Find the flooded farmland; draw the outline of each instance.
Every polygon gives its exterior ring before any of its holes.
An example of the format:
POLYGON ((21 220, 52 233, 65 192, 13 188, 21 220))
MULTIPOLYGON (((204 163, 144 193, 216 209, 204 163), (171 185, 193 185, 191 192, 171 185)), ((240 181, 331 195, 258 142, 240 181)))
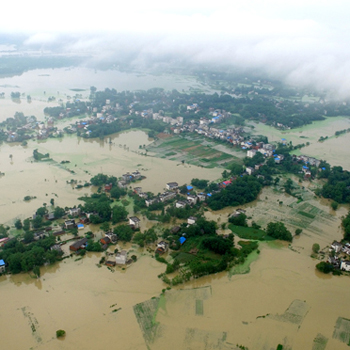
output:
POLYGON ((270 142, 277 142, 284 138, 288 142, 292 141, 293 145, 309 142, 310 145, 295 151, 292 153, 299 154, 303 154, 325 160, 333 166, 341 166, 348 170, 350 169, 350 160, 348 156, 348 150, 350 146, 350 134, 346 133, 336 137, 334 132, 348 129, 350 126, 350 117, 330 117, 323 121, 313 122, 314 123, 302 127, 289 130, 279 130, 273 127, 260 123, 249 123, 254 126, 253 133, 255 134, 266 135, 270 142), (328 139, 322 142, 317 142, 321 136, 325 137, 328 136, 328 139))
MULTIPOLYGON (((120 247, 136 254, 139 259, 126 269, 101 267, 98 262, 104 253, 89 253, 80 260, 73 257, 41 269, 41 278, 37 279, 27 274, 0 276, 0 288, 3 301, 0 314, 0 332, 3 349, 100 349, 115 346, 136 350, 181 349, 191 350, 224 349, 237 349, 237 344, 246 346, 250 350, 272 350, 282 343, 283 349, 337 350, 348 349, 350 309, 348 301, 349 276, 331 276, 319 274, 314 268, 318 261, 310 257, 312 243, 319 243, 323 250, 335 239, 341 239, 340 217, 348 211, 343 205, 335 212, 331 210, 327 201, 314 198, 305 182, 301 191, 304 201, 299 202, 294 198, 271 188, 264 189, 257 200, 242 207, 258 224, 265 225, 269 221, 282 220, 293 233, 296 228, 302 228, 304 232, 289 245, 276 242, 260 242, 260 253, 251 257, 244 268, 198 279, 162 292, 167 286, 157 276, 165 270, 165 265, 158 262, 148 253, 130 244, 120 247), (67 334, 63 340, 56 339, 55 331, 63 328, 67 334)), ((15 218, 23 219, 32 215, 35 209, 55 198, 55 204, 63 207, 79 204, 77 197, 92 193, 90 188, 74 189, 66 182, 74 179, 83 184, 99 172, 115 176, 138 169, 147 178, 136 184, 147 191, 161 192, 169 181, 185 183, 196 177, 212 180, 220 178, 221 168, 206 169, 172 160, 146 156, 143 148, 152 142, 143 131, 130 131, 102 140, 86 140, 73 136, 36 142, 31 140, 26 147, 15 144, 3 144, 0 148, 0 169, 5 175, 1 177, 0 222, 12 225, 15 218), (50 154, 51 162, 33 162, 33 149, 50 154), (25 195, 37 197, 29 202, 22 201, 25 195), (64 160, 69 160, 68 164, 60 164, 64 160)), ((293 144, 307 142, 300 135, 309 137, 311 145, 302 151, 325 152, 333 138, 319 145, 317 132, 311 127, 300 132, 285 134, 269 129, 277 137, 291 138, 293 144), (316 146, 325 147, 321 151, 316 146)), ((218 212, 205 211, 207 218, 223 224, 233 209, 229 208, 218 212)), ((335 122, 334 131, 347 128, 348 119, 334 118, 328 123, 335 122)), ((334 161, 323 157, 333 164, 342 163, 346 168, 348 159, 335 156, 334 161)), ((34 114, 46 105, 40 102, 29 105, 36 109, 24 114, 34 114)), ((342 144, 338 141, 349 139, 346 134, 334 140, 334 147, 341 150, 342 144)), ((268 129, 260 123, 255 130, 262 134, 268 129)), ((329 124, 324 123, 323 136, 327 135, 329 124)), ((143 219, 141 226, 143 230, 150 223, 143 219)), ((241 239, 235 236, 235 244, 241 239)))

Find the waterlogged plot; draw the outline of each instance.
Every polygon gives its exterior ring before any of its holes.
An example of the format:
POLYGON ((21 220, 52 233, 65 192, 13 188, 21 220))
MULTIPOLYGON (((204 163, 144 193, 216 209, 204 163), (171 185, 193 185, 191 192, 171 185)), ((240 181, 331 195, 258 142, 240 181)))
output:
POLYGON ((274 320, 282 322, 286 322, 298 325, 300 326, 302 323, 310 308, 306 302, 304 301, 298 300, 294 300, 290 305, 286 311, 281 315, 278 314, 274 315, 269 315, 268 317, 274 320))
POLYGON ((328 339, 326 337, 319 333, 315 338, 313 342, 313 345, 312 350, 325 350, 327 345, 328 339))
POLYGON ((246 274, 250 272, 250 267, 251 263, 257 260, 259 256, 258 252, 256 250, 249 254, 248 256, 244 262, 243 264, 240 264, 232 267, 229 272, 229 277, 232 277, 233 275, 242 274, 246 274))
POLYGON ((154 153, 161 158, 167 158, 178 161, 185 161, 194 165, 212 168, 212 167, 219 166, 228 161, 232 161, 236 157, 228 152, 226 153, 223 149, 217 150, 214 148, 215 144, 209 143, 201 138, 191 137, 185 137, 171 136, 173 137, 168 137, 147 147, 147 150, 154 153))
POLYGON ((156 314, 158 309, 160 298, 154 298, 134 306, 134 312, 142 332, 144 338, 146 343, 149 344, 153 342, 158 335, 159 328, 159 324, 155 322, 156 314))
POLYGON ((342 342, 345 343, 350 346, 350 320, 345 318, 339 317, 336 322, 335 328, 333 334, 333 338, 337 339, 342 342))
POLYGON ((41 342, 42 340, 42 339, 38 331, 39 325, 39 324, 36 318, 32 312, 30 311, 29 307, 22 307, 21 310, 23 314, 24 317, 27 318, 29 326, 30 326, 32 333, 33 336, 37 342, 41 342))
POLYGON ((226 343, 227 332, 220 332, 200 330, 192 328, 187 328, 185 337, 183 349, 188 350, 209 350, 219 349, 217 350, 226 349, 236 349, 236 346, 230 345, 226 343))

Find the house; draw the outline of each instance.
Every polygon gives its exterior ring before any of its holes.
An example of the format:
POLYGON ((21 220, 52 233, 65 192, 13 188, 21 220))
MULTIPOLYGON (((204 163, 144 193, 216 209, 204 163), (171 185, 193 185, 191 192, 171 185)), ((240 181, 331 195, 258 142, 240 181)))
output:
POLYGON ((160 201, 163 202, 164 202, 176 197, 176 193, 172 192, 165 192, 159 196, 160 201))
POLYGON ((0 262, 0 273, 4 273, 5 271, 5 264, 4 260, 1 259, 0 262))
POLYGON ((54 213, 50 213, 46 215, 46 219, 49 220, 54 220, 55 218, 55 217, 54 213))
POLYGON ((185 240, 186 242, 186 238, 182 236, 182 237, 179 238, 179 241, 181 245, 184 244, 185 240))
POLYGON ((112 267, 116 266, 116 262, 114 261, 109 261, 109 260, 105 262, 105 265, 111 267, 112 267))
POLYGON ((64 228, 68 230, 70 230, 70 229, 75 227, 76 226, 75 224, 75 220, 73 219, 69 220, 66 220, 64 223, 64 228))
POLYGON ((197 193, 198 200, 201 201, 205 201, 206 197, 206 194, 204 193, 199 193, 198 195, 197 193))
POLYGON ((157 244, 157 248, 155 252, 155 253, 159 254, 163 254, 167 251, 168 251, 169 244, 167 242, 163 241, 162 241, 157 244))
POLYGON ((133 173, 131 174, 134 180, 142 179, 141 178, 141 173, 138 171, 133 171, 135 172, 131 172, 133 173))
POLYGON ((127 186, 127 182, 125 180, 122 180, 118 181, 118 187, 122 188, 126 188, 127 186))
POLYGON ((108 232, 104 235, 109 238, 111 243, 116 243, 117 241, 117 235, 112 232, 108 232))
POLYGON ((134 216, 135 217, 130 217, 129 220, 129 225, 131 225, 135 228, 139 228, 140 224, 140 220, 139 218, 134 216))
POLYGON ((343 248, 342 244, 336 241, 334 241, 331 246, 331 248, 336 252, 334 253, 339 253, 342 249, 343 248))
POLYGON ((40 232, 34 233, 34 240, 37 240, 35 241, 46 238, 49 235, 46 232, 42 231, 40 232))
POLYGON ((106 245, 110 244, 111 242, 110 238, 107 236, 104 237, 100 239, 101 244, 106 245))
POLYGON ((170 190, 177 189, 178 187, 178 183, 176 182, 170 182, 166 184, 166 189, 170 190))
POLYGON ((51 245, 50 250, 55 251, 59 251, 57 252, 61 253, 63 252, 60 245, 58 244, 56 244, 52 246, 51 245))
POLYGON ((184 208, 187 204, 187 202, 183 201, 176 201, 175 206, 177 208, 184 208))
POLYGON ((153 204, 156 203, 158 203, 159 200, 156 198, 152 198, 150 199, 146 199, 145 202, 146 206, 148 207, 153 204))
POLYGON ((88 224, 89 223, 89 219, 85 216, 79 218, 79 222, 82 224, 88 224))
POLYGON ((86 246, 87 242, 87 238, 84 238, 82 239, 78 241, 77 241, 71 245, 70 245, 69 249, 73 251, 77 251, 81 249, 84 249, 86 246))
POLYGON ((196 204, 198 200, 197 196, 195 195, 188 194, 187 197, 187 201, 191 204, 196 204))
POLYGON ((127 256, 127 252, 124 250, 120 251, 122 252, 116 254, 116 264, 119 265, 125 265, 126 263, 127 256))
POLYGON ((247 151, 247 157, 249 158, 253 158, 255 155, 257 151, 255 149, 251 149, 247 151))
POLYGON ((179 226, 175 226, 171 229, 171 233, 175 234, 179 232, 181 228, 179 226))
POLYGON ((108 184, 105 184, 104 189, 105 192, 110 192, 110 190, 111 190, 113 185, 112 184, 112 183, 108 184))
POLYGON ((196 217, 192 216, 190 216, 187 220, 188 225, 191 225, 196 223, 197 219, 196 217))
POLYGON ((341 260, 340 268, 341 270, 346 271, 350 271, 350 261, 344 260, 342 262, 341 260))
POLYGON ((74 216, 79 216, 81 212, 81 209, 79 208, 72 208, 68 210, 69 215, 74 216))
POLYGON ((135 193, 138 194, 142 193, 142 187, 135 187, 134 190, 135 193))
POLYGON ((246 173, 249 173, 247 174, 252 175, 255 170, 254 168, 250 167, 246 167, 246 173))

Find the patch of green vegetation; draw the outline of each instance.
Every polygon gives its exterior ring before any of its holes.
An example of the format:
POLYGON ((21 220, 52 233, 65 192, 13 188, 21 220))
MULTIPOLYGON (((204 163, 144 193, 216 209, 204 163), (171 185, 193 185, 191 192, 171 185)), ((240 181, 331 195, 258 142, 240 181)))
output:
POLYGON ((133 307, 134 311, 136 317, 146 342, 148 344, 152 343, 155 339, 157 335, 157 332, 159 324, 155 320, 156 315, 158 310, 158 305, 161 298, 153 298, 142 303, 137 304, 133 307))
POLYGON ((229 223, 228 227, 232 232, 241 238, 246 239, 256 240, 265 241, 273 240, 275 239, 269 236, 268 236, 266 232, 260 229, 257 229, 250 227, 237 226, 229 223))
POLYGON ((275 315, 269 315, 269 318, 271 318, 277 321, 286 322, 288 322, 294 324, 301 325, 305 317, 309 310, 309 308, 308 304, 304 301, 298 300, 294 300, 290 305, 286 311, 281 315, 277 314, 275 315))
POLYGON ((203 313, 203 300, 198 300, 197 298, 196 303, 196 315, 201 315, 202 317, 203 313))
POLYGON ((298 211, 298 215, 299 214, 308 218, 313 219, 315 218, 315 215, 302 211, 298 211))
POLYGON ((246 274, 250 272, 250 267, 251 263, 257 260, 259 256, 259 254, 257 250, 255 250, 251 253, 250 253, 242 264, 233 266, 230 270, 229 273, 229 275, 230 277, 234 275, 241 274, 246 274))
POLYGON ((349 345, 350 341, 350 320, 342 317, 338 317, 333 334, 333 338, 338 340, 344 343, 349 345))
POLYGON ((315 338, 313 342, 313 345, 312 350, 325 350, 327 345, 328 339, 326 337, 319 333, 315 338))
POLYGON ((176 152, 169 152, 164 155, 167 157, 171 156, 176 155, 176 152))

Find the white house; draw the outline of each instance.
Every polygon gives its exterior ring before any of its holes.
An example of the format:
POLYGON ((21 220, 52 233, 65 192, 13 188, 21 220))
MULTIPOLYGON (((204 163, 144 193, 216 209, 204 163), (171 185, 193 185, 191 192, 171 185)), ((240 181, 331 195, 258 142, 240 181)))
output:
POLYGON ((196 204, 198 200, 197 196, 195 195, 190 194, 188 195, 187 196, 187 201, 192 204, 196 204))
POLYGON ((255 169, 251 167, 247 167, 246 170, 246 171, 249 175, 253 175, 252 174, 255 170, 255 169))
POLYGON ((81 209, 79 208, 72 208, 68 210, 69 214, 69 215, 73 216, 77 216, 80 215, 81 211, 81 209))
POLYGON ((342 244, 336 241, 334 241, 331 246, 331 248, 336 252, 334 253, 339 253, 342 249, 343 248, 342 244))
POLYGON ((340 269, 346 271, 350 271, 350 261, 344 260, 342 261, 341 262, 340 269))
POLYGON ((166 184, 166 189, 170 190, 175 189, 179 188, 178 187, 178 183, 176 182, 170 182, 166 184))
POLYGON ((195 224, 197 220, 197 218, 192 216, 191 216, 187 219, 187 223, 190 225, 195 224))
POLYGON ((178 201, 175 203, 175 207, 178 208, 183 208, 188 204, 184 201, 178 201))
POLYGON ((257 151, 255 149, 251 149, 247 151, 247 157, 249 158, 253 158, 255 155, 257 151))
POLYGON ((138 217, 134 216, 135 217, 130 217, 129 220, 129 225, 131 225, 135 227, 135 228, 139 228, 140 224, 140 219, 138 217))
POLYGON ((124 265, 126 264, 127 256, 127 252, 124 250, 120 251, 122 252, 116 254, 116 264, 119 265, 124 265))

